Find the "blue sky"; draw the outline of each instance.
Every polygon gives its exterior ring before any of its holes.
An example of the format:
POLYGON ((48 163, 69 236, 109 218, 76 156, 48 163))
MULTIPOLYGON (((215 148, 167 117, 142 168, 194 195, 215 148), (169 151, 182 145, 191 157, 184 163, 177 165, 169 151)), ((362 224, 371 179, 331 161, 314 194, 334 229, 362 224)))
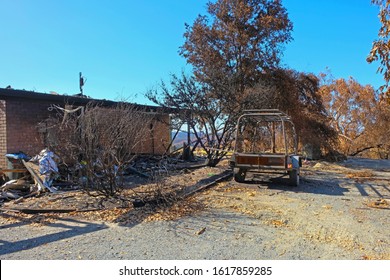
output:
MULTIPOLYGON (((60 1, 36 0, 0 0, 0 10, 3 14, 0 18, 0 87, 12 86, 13 88, 31 90, 48 93, 52 91, 69 95, 79 93, 78 76, 81 71, 87 80, 84 89, 84 93, 94 98, 116 100, 126 98, 135 103, 149 103, 143 96, 146 90, 154 87, 161 79, 168 80, 170 73, 177 73, 190 68, 177 52, 183 43, 184 23, 192 24, 197 15, 206 13, 206 0, 64 0, 60 1)), ((347 78, 351 76, 362 84, 370 84, 377 88, 383 83, 382 75, 376 73, 377 64, 369 65, 365 59, 379 30, 378 7, 371 5, 370 0, 283 0, 284 4, 294 25, 293 41, 286 45, 282 61, 283 65, 297 70, 317 74, 329 68, 335 78, 347 78)))

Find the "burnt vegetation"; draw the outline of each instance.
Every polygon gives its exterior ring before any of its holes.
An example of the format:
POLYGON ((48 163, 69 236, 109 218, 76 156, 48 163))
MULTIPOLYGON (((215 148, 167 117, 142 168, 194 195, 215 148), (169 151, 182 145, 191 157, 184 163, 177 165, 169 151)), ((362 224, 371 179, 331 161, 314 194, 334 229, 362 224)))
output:
POLYGON ((92 104, 74 109, 58 109, 57 117, 49 119, 50 127, 46 145, 54 151, 61 159, 71 181, 82 186, 83 190, 107 196, 113 196, 122 190, 124 186, 124 175, 128 167, 136 157, 139 149, 149 129, 144 123, 154 123, 153 116, 130 104, 118 103, 117 107, 111 108, 102 107, 97 104, 92 104))

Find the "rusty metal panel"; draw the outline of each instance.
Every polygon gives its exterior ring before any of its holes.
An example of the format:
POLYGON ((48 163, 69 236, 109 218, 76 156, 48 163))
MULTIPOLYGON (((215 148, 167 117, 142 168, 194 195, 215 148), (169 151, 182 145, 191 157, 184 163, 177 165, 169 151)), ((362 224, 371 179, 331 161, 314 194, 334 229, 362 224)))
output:
POLYGON ((258 165, 258 156, 237 156, 236 158, 236 162, 237 164, 254 165, 258 165))
POLYGON ((264 165, 277 166, 285 166, 286 164, 286 158, 285 156, 283 157, 267 157, 267 163, 264 165))
POLYGON ((286 157, 284 156, 279 156, 275 157, 275 156, 254 155, 253 155, 236 155, 236 164, 239 165, 263 166, 281 166, 285 167, 286 163, 286 157))

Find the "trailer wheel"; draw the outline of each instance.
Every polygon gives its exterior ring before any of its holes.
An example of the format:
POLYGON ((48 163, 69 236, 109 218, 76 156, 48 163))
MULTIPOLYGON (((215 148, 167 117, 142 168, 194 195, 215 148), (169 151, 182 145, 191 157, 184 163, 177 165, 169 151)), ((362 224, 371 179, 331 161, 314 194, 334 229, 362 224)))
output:
POLYGON ((235 181, 241 183, 245 182, 246 170, 238 168, 234 168, 233 171, 235 181))
POLYGON ((289 171, 289 180, 291 185, 294 186, 298 186, 299 184, 299 177, 298 170, 294 169, 294 170, 289 171))

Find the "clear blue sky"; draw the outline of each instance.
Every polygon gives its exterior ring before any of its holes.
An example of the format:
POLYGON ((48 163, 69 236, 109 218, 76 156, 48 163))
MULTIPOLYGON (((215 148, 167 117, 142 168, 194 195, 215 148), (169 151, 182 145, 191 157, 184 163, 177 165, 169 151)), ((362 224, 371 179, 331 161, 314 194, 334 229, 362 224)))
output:
MULTIPOLYGON (((192 24, 197 15, 206 13, 206 0, 64 0, 60 1, 36 0, 0 0, 0 87, 4 88, 9 85, 16 89, 23 89, 49 93, 53 91, 63 94, 75 94, 79 92, 78 83, 79 71, 87 78, 83 93, 94 98, 115 100, 126 98, 137 103, 149 103, 143 96, 146 90, 155 86, 161 79, 168 80, 170 73, 179 73, 183 69, 190 69, 184 59, 179 56, 178 49, 183 43, 184 23, 192 24)), ((328 67, 335 78, 347 78, 351 76, 362 84, 370 84, 377 88, 382 84, 382 76, 376 73, 377 65, 369 65, 365 59, 378 32, 380 25, 377 15, 378 7, 371 5, 370 0, 283 0, 283 4, 287 9, 291 20, 294 24, 293 41, 286 46, 282 65, 301 71, 317 74, 324 71, 328 67)))

